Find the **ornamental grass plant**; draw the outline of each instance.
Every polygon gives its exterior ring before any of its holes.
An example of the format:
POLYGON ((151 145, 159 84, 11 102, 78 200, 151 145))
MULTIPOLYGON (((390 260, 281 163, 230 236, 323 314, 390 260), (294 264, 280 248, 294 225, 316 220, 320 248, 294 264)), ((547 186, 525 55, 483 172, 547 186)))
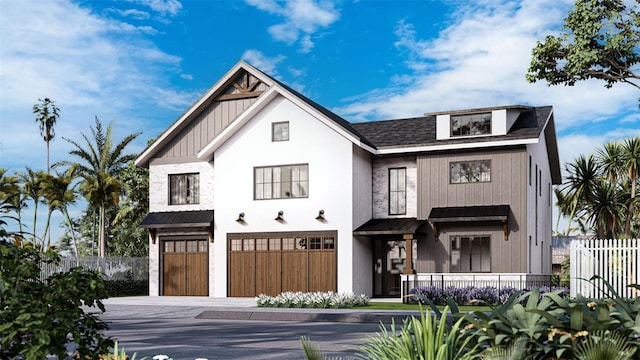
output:
POLYGON ((347 308, 368 306, 369 298, 364 295, 356 295, 352 293, 316 292, 284 292, 274 297, 262 294, 255 298, 258 307, 300 308, 347 308))

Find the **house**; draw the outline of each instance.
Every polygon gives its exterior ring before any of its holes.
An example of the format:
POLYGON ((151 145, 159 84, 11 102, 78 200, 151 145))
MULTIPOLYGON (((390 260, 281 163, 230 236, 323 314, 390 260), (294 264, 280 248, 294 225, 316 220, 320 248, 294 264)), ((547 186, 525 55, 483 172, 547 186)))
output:
POLYGON ((286 291, 327 291, 350 292, 372 296, 401 296, 403 283, 440 276, 516 276, 529 282, 549 278, 551 271, 551 187, 561 181, 552 107, 509 106, 431 113, 415 118, 358 123, 349 122, 243 61, 234 66, 146 149, 136 158, 136 165, 150 169, 150 212, 141 225, 149 230, 150 295, 194 295, 224 297, 252 297, 263 293, 273 295, 286 291))

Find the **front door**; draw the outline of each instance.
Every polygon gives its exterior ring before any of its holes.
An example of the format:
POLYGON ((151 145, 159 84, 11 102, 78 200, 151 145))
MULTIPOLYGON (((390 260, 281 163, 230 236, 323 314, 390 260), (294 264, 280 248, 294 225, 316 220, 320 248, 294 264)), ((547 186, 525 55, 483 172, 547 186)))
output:
POLYGON ((374 245, 374 297, 401 297, 401 275, 405 269, 406 263, 405 241, 400 240, 379 240, 377 239, 373 241, 374 245))

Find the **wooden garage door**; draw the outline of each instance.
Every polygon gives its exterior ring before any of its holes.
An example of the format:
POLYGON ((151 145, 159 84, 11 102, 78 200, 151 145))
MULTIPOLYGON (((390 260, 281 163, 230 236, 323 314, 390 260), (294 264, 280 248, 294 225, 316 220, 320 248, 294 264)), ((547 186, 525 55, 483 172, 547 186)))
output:
POLYGON ((236 297, 249 297, 265 294, 273 296, 285 291, 301 291, 305 292, 320 291, 336 291, 337 287, 336 246, 336 237, 334 232, 330 234, 294 235, 287 234, 283 236, 265 235, 252 236, 248 234, 229 236, 229 296, 236 297))
POLYGON ((208 290, 207 286, 208 278, 208 248, 206 240, 163 240, 163 267, 162 271, 163 277, 163 295, 170 296, 208 296, 208 290))

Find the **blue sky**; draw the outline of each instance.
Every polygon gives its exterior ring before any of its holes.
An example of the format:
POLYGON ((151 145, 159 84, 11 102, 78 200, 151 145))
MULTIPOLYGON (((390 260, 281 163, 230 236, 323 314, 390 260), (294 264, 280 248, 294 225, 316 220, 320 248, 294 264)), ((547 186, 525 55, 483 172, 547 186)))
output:
POLYGON ((46 148, 31 110, 39 98, 51 97, 62 111, 51 147, 52 162, 69 158, 70 145, 61 137, 79 140, 81 131, 88 135, 95 116, 114 125, 114 138, 121 139, 129 133, 143 132, 128 152, 140 153, 148 140, 156 137, 241 58, 287 84, 352 122, 419 116, 426 112, 515 104, 554 106, 560 153, 562 164, 582 153, 589 153, 606 141, 640 135, 639 94, 633 87, 619 84, 608 90, 598 80, 580 83, 573 87, 548 87, 543 83, 529 84, 524 80, 533 47, 548 34, 557 34, 573 1, 547 0, 502 1, 498 0, 455 1, 451 0, 243 0, 192 1, 166 0, 82 1, 60 0, 0 0, 0 166, 19 172, 27 165, 35 169, 46 169, 46 148))

